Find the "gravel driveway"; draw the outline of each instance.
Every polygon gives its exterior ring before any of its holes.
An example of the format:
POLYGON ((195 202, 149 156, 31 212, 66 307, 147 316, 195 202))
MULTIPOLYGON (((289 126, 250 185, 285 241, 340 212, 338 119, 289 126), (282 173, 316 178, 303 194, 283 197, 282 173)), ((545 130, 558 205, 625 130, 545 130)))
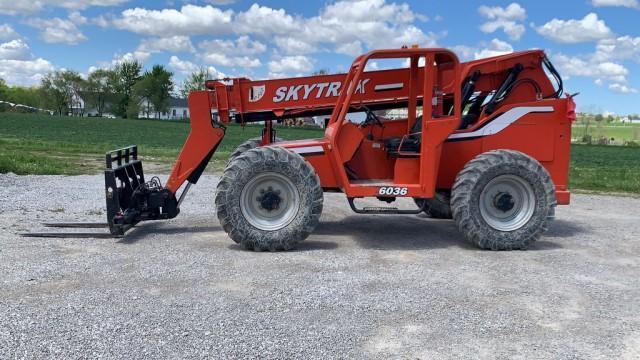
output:
POLYGON ((494 252, 477 250, 464 242, 452 222, 417 216, 369 216, 352 214, 344 196, 326 193, 324 213, 316 232, 294 253, 256 253, 240 250, 220 228, 212 208, 216 176, 205 176, 189 195, 177 220, 143 224, 119 241, 107 239, 42 239, 17 237, 17 232, 44 230, 37 225, 43 221, 103 221, 103 176, 30 176, 0 175, 0 359, 27 358, 256 358, 452 358, 557 359, 640 358, 640 199, 574 194, 572 206, 558 208, 557 217, 546 236, 528 251, 494 252))

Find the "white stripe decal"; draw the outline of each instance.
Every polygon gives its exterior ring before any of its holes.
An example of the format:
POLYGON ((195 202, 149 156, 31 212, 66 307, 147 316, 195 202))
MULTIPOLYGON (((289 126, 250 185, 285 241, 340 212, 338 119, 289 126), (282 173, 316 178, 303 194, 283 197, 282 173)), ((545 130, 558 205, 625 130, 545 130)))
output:
POLYGON ((298 154, 317 153, 324 153, 323 147, 321 146, 308 146, 308 147, 288 148, 292 151, 298 154))
POLYGON ((487 125, 475 131, 467 133, 458 133, 450 135, 447 139, 455 139, 486 136, 498 133, 506 128, 524 116, 530 113, 543 112, 553 112, 554 108, 551 106, 543 106, 539 107, 517 107, 509 110, 492 121, 487 125))
POLYGON ((392 90, 397 89, 402 89, 404 85, 403 83, 393 83, 389 84, 383 84, 377 85, 374 87, 374 91, 392 90))

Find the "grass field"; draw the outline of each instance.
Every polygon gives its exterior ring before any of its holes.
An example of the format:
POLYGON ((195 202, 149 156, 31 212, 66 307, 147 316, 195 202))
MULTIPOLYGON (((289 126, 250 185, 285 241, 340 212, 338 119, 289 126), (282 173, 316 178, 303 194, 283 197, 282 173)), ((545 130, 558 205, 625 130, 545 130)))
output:
POLYGON ((596 191, 640 193, 640 148, 617 146, 595 145, 577 145, 572 145, 570 176, 570 184, 572 189, 592 190, 596 191))
POLYGON ((575 139, 580 139, 586 134, 591 135, 593 139, 602 138, 613 139, 620 144, 629 141, 640 141, 640 125, 636 124, 602 124, 602 125, 592 122, 587 129, 586 125, 583 123, 575 123, 572 128, 572 137, 575 139))
MULTIPOLYGON (((0 113, 0 172, 13 172, 19 174, 67 174, 94 173, 104 168, 104 155, 106 151, 134 144, 138 145, 141 156, 145 162, 145 167, 161 171, 168 171, 171 164, 176 158, 189 132, 189 123, 181 121, 74 118, 41 115, 0 113)), ((230 152, 247 139, 261 135, 262 126, 247 126, 229 125, 226 136, 215 154, 211 168, 218 169, 223 165, 230 152)), ((323 135, 320 129, 278 128, 279 136, 292 140, 317 137, 323 135)))
MULTIPOLYGON (((19 174, 70 174, 95 173, 103 169, 105 151, 137 143, 147 171, 166 173, 175 159, 189 131, 189 124, 185 122, 146 120, 72 118, 0 113, 0 173, 11 172, 19 174)), ((585 190, 640 193, 640 148, 612 146, 572 145, 571 188, 585 190)), ((245 126, 230 125, 225 138, 219 148, 209 169, 220 170, 229 154, 238 145, 247 139, 260 135, 261 126, 245 126)), ((322 137, 322 129, 278 128, 278 135, 289 140, 322 137)))

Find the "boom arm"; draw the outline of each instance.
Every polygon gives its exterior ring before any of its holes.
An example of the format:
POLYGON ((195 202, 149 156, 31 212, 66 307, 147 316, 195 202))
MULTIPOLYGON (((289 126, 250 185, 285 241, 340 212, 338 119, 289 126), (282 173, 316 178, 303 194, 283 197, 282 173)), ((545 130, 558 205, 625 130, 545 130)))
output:
POLYGON ((224 137, 225 131, 224 127, 214 123, 211 114, 211 98, 214 93, 206 91, 197 91, 190 94, 188 100, 189 106, 191 113, 191 131, 182 149, 166 184, 166 188, 175 194, 182 184, 187 180, 191 183, 195 184, 218 146, 224 137))

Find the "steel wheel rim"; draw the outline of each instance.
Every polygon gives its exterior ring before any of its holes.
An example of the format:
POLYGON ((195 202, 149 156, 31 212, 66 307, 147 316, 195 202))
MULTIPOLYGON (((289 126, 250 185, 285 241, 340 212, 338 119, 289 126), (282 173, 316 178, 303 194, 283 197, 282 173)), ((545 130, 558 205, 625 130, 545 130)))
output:
POLYGON ((536 203, 535 193, 532 185, 520 177, 512 175, 501 175, 496 177, 487 183, 480 195, 480 202, 479 206, 481 215, 484 221, 491 227, 497 230, 506 232, 520 229, 532 218, 535 211, 536 203))
POLYGON ((293 220, 299 210, 300 202, 300 198, 299 191, 290 179, 281 174, 273 172, 265 172, 252 179, 243 187, 240 198, 241 211, 244 217, 250 224, 258 229, 268 231, 274 231, 285 227, 293 220), (277 197, 280 201, 275 201, 277 197))

